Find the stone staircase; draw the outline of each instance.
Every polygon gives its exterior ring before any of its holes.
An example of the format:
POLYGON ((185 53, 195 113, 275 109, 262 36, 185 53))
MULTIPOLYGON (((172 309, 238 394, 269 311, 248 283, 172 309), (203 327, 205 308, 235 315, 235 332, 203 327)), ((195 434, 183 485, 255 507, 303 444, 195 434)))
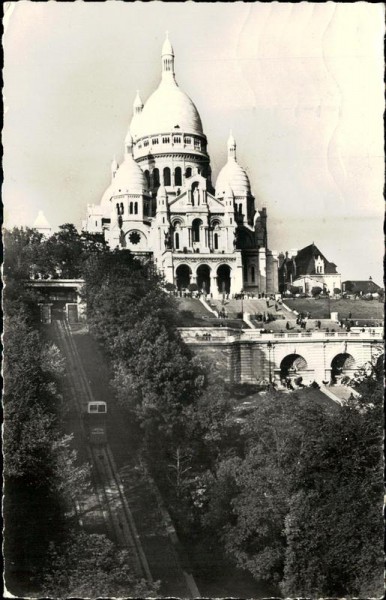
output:
POLYGON ((278 319, 296 320, 296 316, 292 311, 288 310, 273 300, 260 299, 256 298, 244 298, 243 300, 237 299, 229 299, 224 301, 220 300, 210 300, 210 304, 215 310, 219 311, 223 308, 229 317, 234 317, 241 312, 248 313, 253 317, 258 314, 266 314, 270 313, 278 319), (278 310, 275 309, 277 305, 278 310))

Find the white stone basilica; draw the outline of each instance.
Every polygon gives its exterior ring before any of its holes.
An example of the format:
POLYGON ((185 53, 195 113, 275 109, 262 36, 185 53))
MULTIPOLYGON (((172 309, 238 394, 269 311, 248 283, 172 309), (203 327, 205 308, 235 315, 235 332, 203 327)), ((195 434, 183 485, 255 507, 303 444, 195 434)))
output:
POLYGON ((174 51, 167 36, 162 49, 162 78, 158 87, 144 105, 137 93, 133 107, 133 116, 125 142, 125 155, 122 164, 112 163, 111 182, 99 205, 89 205, 83 228, 90 232, 103 232, 110 248, 126 248, 137 254, 151 258, 160 272, 179 289, 187 288, 190 283, 196 283, 200 289, 216 297, 225 292, 234 294, 242 291, 256 293, 272 293, 278 290, 278 256, 267 249, 267 213, 265 208, 257 210, 247 174, 237 161, 235 140, 231 134, 228 140, 228 161, 220 171, 214 190, 211 180, 210 158, 207 152, 207 141, 198 111, 189 97, 177 85, 174 70, 174 51))

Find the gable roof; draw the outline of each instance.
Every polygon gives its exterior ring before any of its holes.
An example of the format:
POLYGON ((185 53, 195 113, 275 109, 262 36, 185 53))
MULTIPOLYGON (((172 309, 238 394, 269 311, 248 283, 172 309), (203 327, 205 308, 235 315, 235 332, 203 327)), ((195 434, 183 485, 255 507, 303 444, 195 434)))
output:
POLYGON ((382 289, 380 286, 373 281, 369 279, 370 280, 347 280, 341 283, 344 290, 347 284, 353 284, 352 292, 355 293, 361 292, 365 294, 368 293, 373 293, 378 291, 382 289))
POLYGON ((326 258, 313 242, 312 244, 298 251, 297 255, 293 258, 296 264, 296 270, 298 275, 305 274, 316 274, 315 267, 315 260, 319 257, 323 258, 324 264, 324 274, 333 274, 337 273, 337 269, 336 264, 329 261, 326 258))

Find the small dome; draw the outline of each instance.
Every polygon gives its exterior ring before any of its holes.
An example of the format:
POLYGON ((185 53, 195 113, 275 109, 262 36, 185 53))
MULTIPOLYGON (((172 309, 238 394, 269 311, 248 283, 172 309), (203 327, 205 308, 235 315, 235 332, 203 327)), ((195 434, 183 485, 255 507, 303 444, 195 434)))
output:
POLYGON ((141 194, 147 190, 147 184, 145 176, 140 167, 135 161, 131 153, 130 154, 126 154, 124 162, 120 165, 112 182, 110 188, 111 188, 112 196, 126 193, 141 194))
POLYGON ((113 195, 113 186, 114 185, 110 184, 104 193, 101 200, 100 205, 103 213, 103 217, 108 218, 110 217, 111 207, 111 199, 113 195))
POLYGON ((38 230, 51 230, 51 226, 49 223, 42 210, 40 210, 37 217, 34 222, 33 227, 34 228, 38 230))
POLYGON ((228 194, 227 191, 230 188, 234 196, 245 195, 251 192, 249 179, 245 171, 234 159, 230 158, 226 164, 221 170, 218 176, 215 188, 216 192, 216 197, 223 197, 228 194))

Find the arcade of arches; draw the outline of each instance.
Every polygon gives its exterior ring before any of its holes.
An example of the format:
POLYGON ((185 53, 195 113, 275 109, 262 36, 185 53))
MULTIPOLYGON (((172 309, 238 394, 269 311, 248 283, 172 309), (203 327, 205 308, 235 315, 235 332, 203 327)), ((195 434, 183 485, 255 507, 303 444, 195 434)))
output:
POLYGON ((189 265, 185 264, 180 264, 175 271, 175 285, 179 291, 187 289, 189 285, 194 283, 197 285, 197 289, 203 293, 211 293, 215 292, 229 294, 231 290, 231 282, 232 270, 230 266, 226 264, 222 264, 218 266, 211 267, 206 264, 201 264, 193 271, 189 265))

